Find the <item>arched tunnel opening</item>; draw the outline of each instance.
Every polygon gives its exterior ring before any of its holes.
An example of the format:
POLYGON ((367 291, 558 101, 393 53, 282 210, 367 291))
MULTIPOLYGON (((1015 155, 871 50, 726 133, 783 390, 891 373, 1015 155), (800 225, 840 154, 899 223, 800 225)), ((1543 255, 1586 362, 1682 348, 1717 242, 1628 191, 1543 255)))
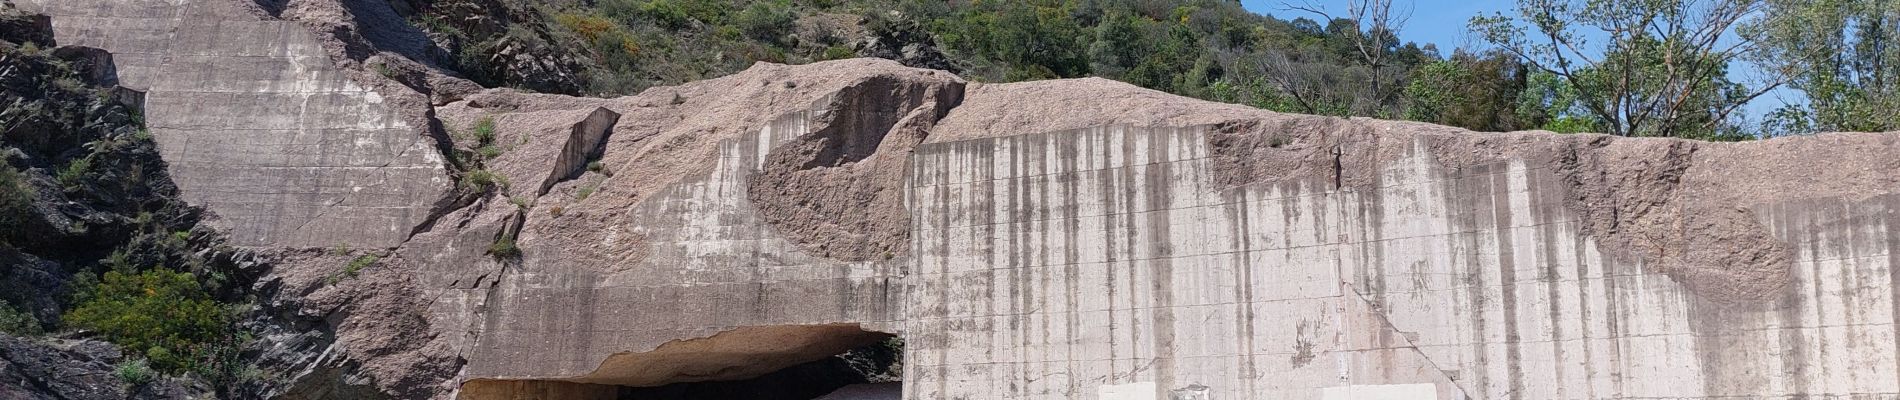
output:
POLYGON ((671 342, 649 352, 615 354, 606 359, 599 370, 585 376, 562 379, 472 379, 463 383, 458 398, 464 400, 729 400, 894 400, 902 398, 903 340, 892 334, 865 330, 854 324, 742 327, 705 338, 671 342))

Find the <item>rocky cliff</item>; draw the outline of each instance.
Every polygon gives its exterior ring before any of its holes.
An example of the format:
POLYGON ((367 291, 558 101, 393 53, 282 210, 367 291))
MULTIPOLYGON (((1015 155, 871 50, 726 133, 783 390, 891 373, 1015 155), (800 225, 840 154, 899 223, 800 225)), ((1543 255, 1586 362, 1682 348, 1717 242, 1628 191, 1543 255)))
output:
POLYGON ((798 66, 762 64, 734 75, 607 100, 475 88, 430 62, 430 41, 389 20, 379 1, 25 0, 25 7, 52 15, 60 40, 114 51, 124 85, 147 89, 148 122, 184 198, 207 207, 215 224, 274 263, 275 302, 322 318, 336 342, 295 376, 284 397, 345 397, 322 382, 361 381, 394 398, 680 398, 688 390, 756 398, 772 376, 897 336, 904 342, 901 394, 859 385, 831 397, 1189 399, 1224 398, 1682 398, 1900 395, 1896 281, 1900 134, 1828 134, 1739 144, 1530 132, 1477 133, 1426 124, 1292 115, 1186 99, 1097 78, 988 85, 881 60, 845 60, 798 66), (761 385, 752 389, 707 389, 718 382, 761 385))

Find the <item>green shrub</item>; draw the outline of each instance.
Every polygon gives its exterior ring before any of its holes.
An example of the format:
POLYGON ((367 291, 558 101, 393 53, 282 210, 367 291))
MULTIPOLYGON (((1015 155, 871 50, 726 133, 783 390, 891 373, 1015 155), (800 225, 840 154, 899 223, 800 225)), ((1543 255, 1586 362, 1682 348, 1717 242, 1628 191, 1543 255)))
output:
POLYGON ((53 83, 59 89, 68 93, 80 93, 87 90, 85 83, 74 77, 62 77, 54 80, 53 83))
POLYGON ((555 19, 558 24, 577 34, 583 39, 589 42, 597 42, 605 35, 612 31, 621 28, 614 22, 604 17, 574 12, 566 12, 555 15, 555 19))
POLYGON ((42 333, 39 321, 29 314, 15 309, 8 304, 0 301, 0 332, 18 336, 35 336, 42 333))
POLYGON ((119 363, 115 369, 115 373, 119 379, 134 386, 142 385, 148 383, 154 379, 156 374, 154 373, 145 359, 139 359, 135 358, 119 363))
POLYGON ((848 46, 842 45, 828 47, 822 55, 822 60, 833 60, 853 58, 857 56, 857 54, 855 50, 848 46))
POLYGON ((638 15, 652 20, 656 23, 669 29, 681 29, 690 25, 693 19, 684 6, 673 0, 654 0, 647 2, 638 9, 638 15))
POLYGON ((495 145, 491 144, 480 147, 477 150, 477 154, 485 160, 493 159, 498 157, 504 152, 501 148, 495 145))
POLYGON ((780 2, 754 2, 737 15, 736 24, 745 34, 755 39, 775 43, 779 43, 782 38, 792 30, 796 18, 789 6, 780 2))
POLYGON ((466 189, 472 190, 485 191, 497 187, 504 187, 508 184, 506 178, 500 175, 485 169, 475 169, 464 174, 460 184, 466 189))
POLYGON ((357 256, 344 266, 344 268, 336 273, 332 274, 325 279, 326 284, 335 284, 341 280, 347 278, 354 278, 358 276, 363 269, 373 265, 380 260, 379 256, 368 254, 357 256))
POLYGON ((492 244, 488 250, 488 254, 498 258, 515 258, 520 256, 521 252, 512 236, 505 234, 492 244))
MULTIPOLYGON (((34 213, 34 207, 33 203, 35 196, 19 172, 0 161, 0 226, 15 227, 23 226, 34 213)), ((22 234, 19 229, 0 229, 0 243, 7 243, 16 235, 22 234)))
POLYGON ((157 268, 133 275, 114 271, 106 272, 102 281, 80 296, 84 301, 64 316, 64 323, 73 327, 92 330, 129 350, 144 349, 153 366, 162 371, 182 371, 197 364, 199 354, 225 335, 228 325, 225 310, 211 299, 192 274, 157 268))
POLYGON ((588 184, 578 189, 576 196, 576 200, 584 200, 592 195, 598 188, 593 184, 588 184))
POLYGON ((88 156, 74 160, 59 170, 55 177, 58 182, 64 187, 68 189, 74 189, 78 187, 92 167, 92 157, 88 156))
POLYGON ((359 275, 360 271, 367 267, 372 265, 380 260, 379 256, 366 254, 357 257, 350 262, 343 271, 343 274, 349 277, 355 277, 359 275))
POLYGON ((471 131, 478 145, 487 145, 493 143, 496 136, 496 126, 493 116, 485 116, 478 119, 474 124, 471 131))

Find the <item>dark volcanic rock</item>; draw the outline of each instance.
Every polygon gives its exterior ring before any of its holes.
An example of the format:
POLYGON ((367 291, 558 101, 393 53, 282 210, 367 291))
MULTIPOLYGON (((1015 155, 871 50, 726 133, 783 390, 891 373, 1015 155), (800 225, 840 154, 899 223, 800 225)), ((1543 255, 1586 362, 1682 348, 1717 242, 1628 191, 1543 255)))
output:
POLYGON ((126 360, 118 347, 108 343, 91 340, 35 340, 0 334, 0 399, 14 400, 67 399, 172 399, 207 398, 211 395, 206 387, 183 384, 177 380, 152 376, 153 381, 136 384, 121 379, 119 363, 126 360))
POLYGON ((0 3, 0 41, 25 44, 30 42, 40 47, 51 47, 56 45, 50 17, 43 15, 33 15, 20 13, 9 3, 0 3))

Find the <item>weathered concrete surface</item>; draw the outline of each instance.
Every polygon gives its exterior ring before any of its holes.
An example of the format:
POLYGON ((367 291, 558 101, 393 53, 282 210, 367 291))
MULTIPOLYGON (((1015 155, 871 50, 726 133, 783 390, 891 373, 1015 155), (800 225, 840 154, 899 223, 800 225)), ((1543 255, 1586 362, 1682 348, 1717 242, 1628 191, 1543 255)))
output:
POLYGON ((113 52, 123 86, 147 91, 145 116, 185 200, 210 209, 239 245, 259 246, 331 247, 340 244, 364 247, 394 247, 425 219, 452 183, 421 122, 427 107, 401 106, 387 94, 368 89, 335 66, 317 40, 296 23, 262 18, 243 0, 20 0, 23 9, 52 15, 59 42, 96 47, 113 52))
MULTIPOLYGON (((904 260, 884 257, 860 261, 827 258, 782 235, 752 202, 747 190, 761 171, 789 163, 788 175, 822 167, 815 175, 872 176, 872 181, 830 178, 802 182, 798 195, 822 191, 862 201, 851 215, 817 213, 803 222, 845 224, 870 213, 903 219, 902 187, 908 150, 960 94, 962 81, 946 74, 904 68, 888 62, 855 60, 804 67, 761 65, 738 75, 615 99, 583 99, 494 91, 441 107, 445 125, 461 130, 484 117, 496 120, 498 144, 522 143, 487 165, 503 171, 550 158, 513 156, 541 154, 551 148, 538 139, 518 142, 510 138, 551 127, 572 126, 587 110, 604 109, 621 115, 594 163, 602 167, 554 184, 542 195, 520 181, 507 194, 526 199, 511 230, 523 254, 499 268, 459 270, 435 259, 485 260, 480 249, 458 244, 420 253, 453 254, 413 258, 411 264, 428 271, 421 285, 440 289, 430 312, 438 330, 468 332, 452 346, 469 362, 462 376, 481 388, 462 390, 462 398, 506 398, 509 387, 553 391, 564 382, 644 386, 683 382, 742 379, 833 355, 878 339, 901 326, 904 260), (798 157, 821 158, 843 154, 818 165, 803 166, 798 157), (560 381, 522 386, 504 380, 560 381)), ((477 232, 460 223, 447 223, 417 237, 429 240, 447 233, 476 239, 497 237, 496 230, 477 232)), ((506 233, 510 223, 491 225, 506 233)), ((492 209, 498 200, 476 205, 492 209)))
MULTIPOLYGON (((1230 187, 1215 184, 1208 125, 1162 128, 1118 126, 933 143, 919 149, 912 178, 917 251, 908 301, 906 398, 1200 398, 1422 398, 1682 398, 1895 395, 1900 389, 1894 343, 1892 272, 1893 195, 1830 196, 1763 204, 1739 203, 1793 250, 1792 284, 1777 289, 1773 305, 1723 303, 1633 262, 1620 261, 1585 233, 1570 203, 1571 185, 1546 159, 1523 155, 1448 168, 1446 154, 1434 152, 1435 134, 1388 136, 1384 141, 1412 142, 1409 150, 1378 165, 1370 186, 1342 186, 1322 176, 1230 187)), ((1781 163, 1792 174, 1828 174, 1810 163, 1781 163)), ((1738 144, 1781 154, 1801 143, 1738 144)), ((1855 142, 1892 152, 1892 135, 1855 142)), ((1887 177, 1893 170, 1865 170, 1859 174, 1887 177)), ((1837 141, 1836 136, 1794 140, 1837 141)))
MULTIPOLYGON (((1413 123, 1301 116, 1195 101, 1098 79, 969 86, 952 75, 853 59, 798 67, 762 64, 740 74, 612 100, 495 91, 444 97, 433 114, 420 94, 364 82, 359 60, 239 0, 26 1, 55 15, 62 41, 117 51, 123 82, 151 88, 149 116, 186 195, 221 215, 237 241, 258 246, 359 246, 349 253, 284 253, 282 280, 309 310, 330 317, 339 352, 380 389, 399 398, 497 399, 619 396, 620 386, 742 379, 819 358, 894 332, 907 340, 903 398, 1218 399, 1900 397, 1896 291, 1900 217, 1900 134, 1847 134, 1732 144, 1528 132, 1483 134, 1413 123), (441 151, 473 150, 466 137, 426 138, 432 124, 460 131, 483 117, 497 120, 500 155, 453 162, 507 176, 510 187, 455 192, 441 151), (362 253, 384 256, 358 278, 325 283, 343 265, 362 253)), ((298 4, 306 15, 351 8, 314 0, 298 4)))

